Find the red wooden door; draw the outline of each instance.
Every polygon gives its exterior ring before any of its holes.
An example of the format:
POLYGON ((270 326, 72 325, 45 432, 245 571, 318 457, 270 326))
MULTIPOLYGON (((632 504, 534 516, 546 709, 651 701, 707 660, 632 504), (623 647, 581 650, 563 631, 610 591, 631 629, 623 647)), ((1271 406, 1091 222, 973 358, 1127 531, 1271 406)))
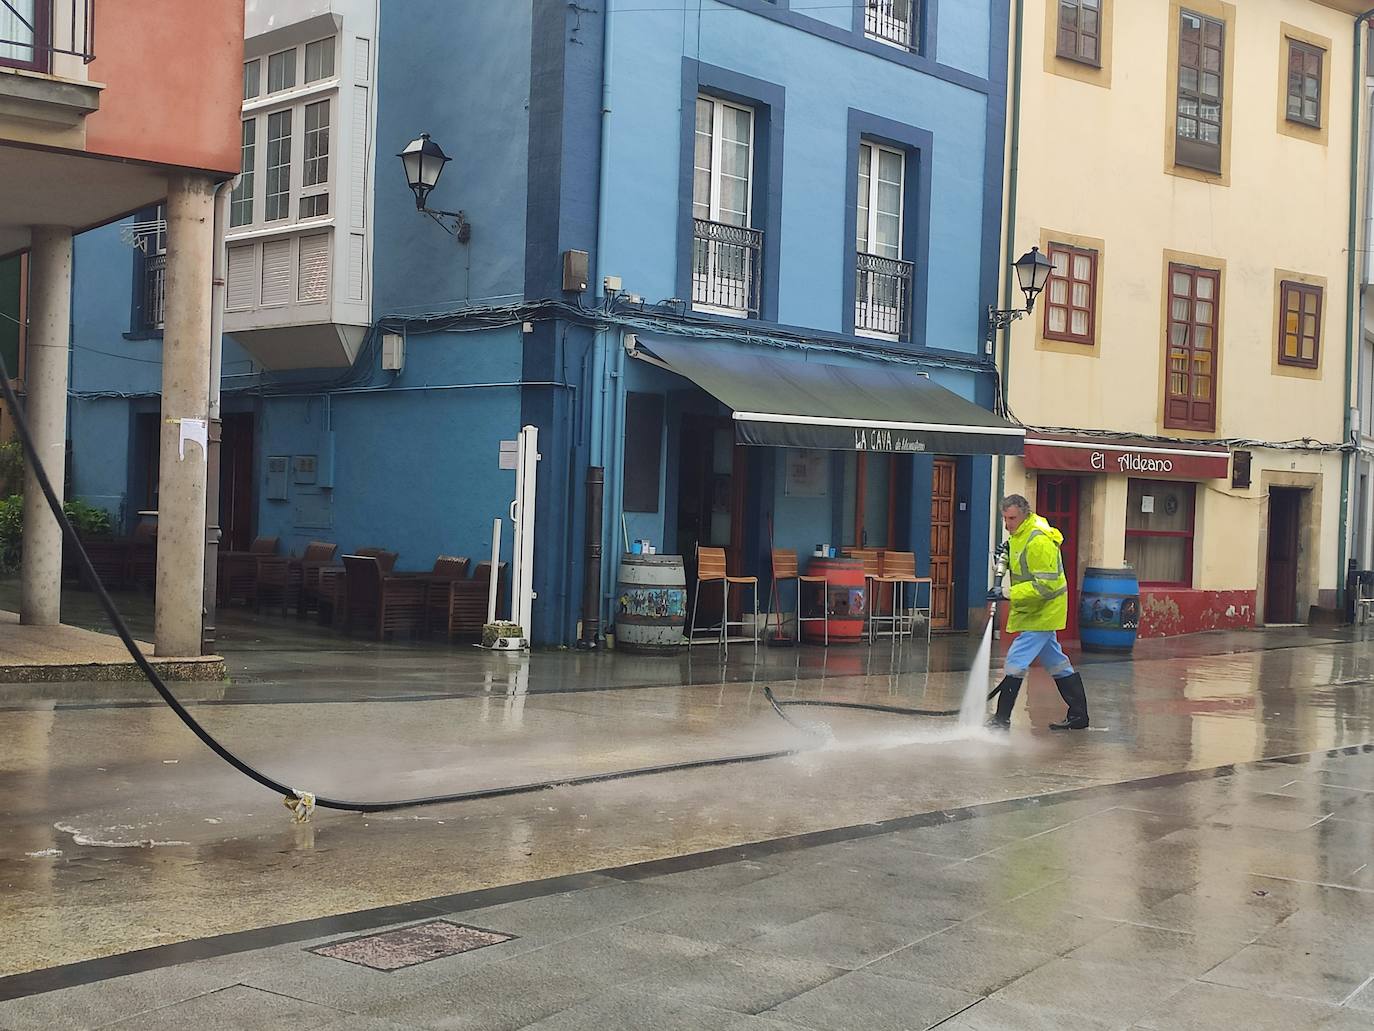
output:
POLYGON ((1077 568, 1077 544, 1079 513, 1079 480, 1075 477, 1055 477, 1041 476, 1038 481, 1036 511, 1064 536, 1061 550, 1068 587, 1068 615, 1064 638, 1072 640, 1078 638, 1078 605, 1079 583, 1077 568))
POLYGON ((1264 618, 1266 624, 1296 623, 1297 619, 1297 588, 1300 494, 1298 490, 1274 488, 1270 491, 1264 618))
POLYGON ((930 576, 932 580, 932 627, 947 629, 953 625, 952 599, 954 552, 955 462, 949 459, 936 459, 934 463, 931 505, 930 576))

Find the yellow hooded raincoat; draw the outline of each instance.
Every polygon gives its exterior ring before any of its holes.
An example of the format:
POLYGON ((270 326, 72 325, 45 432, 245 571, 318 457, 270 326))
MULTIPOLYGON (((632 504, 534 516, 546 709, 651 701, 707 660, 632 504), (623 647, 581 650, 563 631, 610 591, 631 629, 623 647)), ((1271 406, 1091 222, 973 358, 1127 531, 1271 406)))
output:
POLYGON ((1042 517, 1032 512, 1009 538, 1010 608, 1007 629, 1010 633, 1025 631, 1057 631, 1065 628, 1067 621, 1067 584, 1060 548, 1064 537, 1042 517))

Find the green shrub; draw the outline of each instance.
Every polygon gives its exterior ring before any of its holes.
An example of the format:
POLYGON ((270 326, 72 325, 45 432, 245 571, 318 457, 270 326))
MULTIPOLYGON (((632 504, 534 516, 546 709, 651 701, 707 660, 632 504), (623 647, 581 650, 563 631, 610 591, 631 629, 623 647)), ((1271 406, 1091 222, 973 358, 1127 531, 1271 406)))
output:
POLYGON ((18 568, 21 556, 22 534, 22 515, 23 503, 21 495, 15 494, 0 500, 0 573, 9 573, 18 568))
POLYGON ((22 445, 16 440, 7 442, 0 442, 0 497, 22 492, 25 466, 22 445))
POLYGON ((111 531, 111 521, 109 513, 105 510, 78 500, 73 500, 64 503, 64 511, 79 535, 84 538, 89 537, 108 536, 111 531))
MULTIPOLYGON (((0 501, 0 574, 13 572, 20 566, 22 554, 23 498, 21 494, 12 494, 0 501)), ((81 537, 109 536, 111 530, 111 521, 108 511, 78 500, 72 500, 64 503, 64 511, 81 537)))

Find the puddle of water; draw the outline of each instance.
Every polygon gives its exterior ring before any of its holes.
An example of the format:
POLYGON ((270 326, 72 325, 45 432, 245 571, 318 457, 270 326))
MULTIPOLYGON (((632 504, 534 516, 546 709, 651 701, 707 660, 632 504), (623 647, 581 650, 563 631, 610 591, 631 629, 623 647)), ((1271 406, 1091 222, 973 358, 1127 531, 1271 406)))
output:
MULTIPOLYGON (((53 828, 62 833, 71 835, 75 844, 90 847, 123 848, 146 848, 190 845, 188 841, 172 840, 141 839, 135 838, 129 839, 119 838, 109 839, 94 837, 70 825, 62 823, 55 823, 53 828)), ((111 827, 102 829, 104 833, 133 829, 132 827, 111 827)))

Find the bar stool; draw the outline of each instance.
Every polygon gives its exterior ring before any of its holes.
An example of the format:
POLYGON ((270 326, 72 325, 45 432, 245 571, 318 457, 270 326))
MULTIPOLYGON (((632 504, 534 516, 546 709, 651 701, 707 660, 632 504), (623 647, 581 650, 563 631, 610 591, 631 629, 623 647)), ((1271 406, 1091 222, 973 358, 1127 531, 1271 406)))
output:
POLYGON ((789 549, 774 549, 771 555, 772 569, 772 586, 770 590, 769 611, 765 626, 765 637, 775 611, 777 616, 779 637, 783 628, 779 581, 792 580, 797 581, 797 590, 794 620, 796 624, 797 643, 800 643, 802 623, 821 621, 824 626, 824 640, 827 647, 829 643, 828 635, 829 619, 826 611, 828 595, 828 576, 800 575, 796 551, 789 549), (820 584, 822 593, 821 616, 802 617, 802 592, 805 584, 820 584), (778 604, 774 609, 774 598, 778 604))
POLYGON ((880 553, 875 549, 853 548, 844 550, 844 556, 862 561, 865 587, 865 623, 867 635, 870 642, 875 638, 873 625, 876 613, 880 606, 880 600, 877 595, 877 582, 881 579, 880 553))
MULTIPOLYGON (((693 601, 693 609, 688 638, 690 642, 694 640, 698 629, 696 618, 703 583, 722 582, 723 608, 719 628, 719 643, 728 653, 728 629, 732 626, 743 627, 747 625, 744 621, 731 622, 728 618, 729 590, 731 585, 748 586, 753 590, 753 642, 756 649, 759 641, 758 614, 758 581, 756 577, 742 577, 730 576, 727 571, 726 554, 724 548, 709 548, 697 546, 697 565, 696 590, 693 601)), ((715 629, 710 626, 701 629, 715 629)))
POLYGON ((914 553, 889 551, 880 556, 880 583, 893 585, 893 604, 891 616, 894 633, 900 633, 904 625, 908 629, 909 635, 914 636, 914 615, 919 612, 925 616, 928 646, 931 638, 931 622, 933 606, 933 579, 916 575, 914 553), (909 607, 903 606, 904 588, 907 584, 913 586, 912 603, 909 607), (923 583, 928 587, 927 603, 925 607, 918 606, 920 587, 923 583))

